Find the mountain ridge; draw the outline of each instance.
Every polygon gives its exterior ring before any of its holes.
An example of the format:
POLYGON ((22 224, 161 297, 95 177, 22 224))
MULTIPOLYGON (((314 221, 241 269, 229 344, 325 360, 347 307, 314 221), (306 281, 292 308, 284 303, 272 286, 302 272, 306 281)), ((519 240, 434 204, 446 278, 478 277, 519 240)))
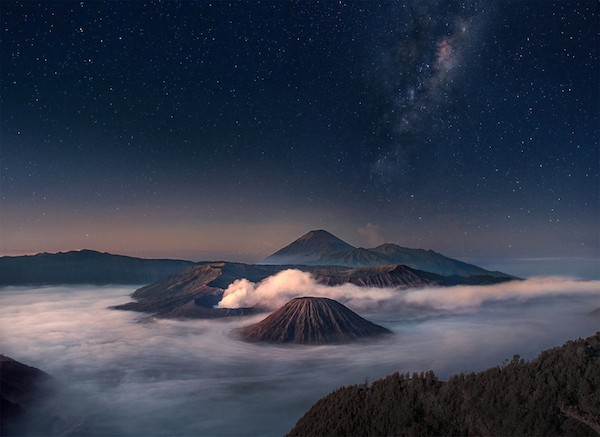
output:
POLYGON ((397 372, 374 382, 341 387, 316 402, 299 420, 287 436, 330 436, 401 435, 420 436, 443 435, 570 435, 585 436, 600 435, 600 420, 597 413, 600 406, 600 377, 597 370, 600 365, 600 331, 587 338, 569 341, 558 347, 543 351, 534 359, 527 362, 515 354, 510 362, 475 373, 457 374, 444 381, 439 381, 432 371, 410 374, 397 372))
POLYGON ((283 270, 296 269, 309 273, 321 284, 331 286, 349 283, 363 287, 416 288, 430 286, 474 285, 491 284, 511 280, 510 278, 501 278, 483 275, 466 277, 454 276, 444 276, 418 270, 402 265, 395 265, 355 268, 355 269, 337 266, 254 265, 250 264, 223 262, 208 262, 194 265, 163 279, 140 288, 132 294, 134 301, 113 307, 114 309, 146 312, 162 318, 210 318, 240 316, 261 312, 256 308, 249 308, 230 310, 214 307, 222 298, 225 289, 237 279, 244 278, 256 283, 283 270))
MULTIPOLYGON (((226 288, 234 279, 245 278, 254 281, 264 279, 266 273, 274 274, 285 268, 299 268, 305 271, 313 271, 318 268, 342 269, 376 267, 388 265, 404 265, 412 269, 448 277, 471 277, 471 283, 478 283, 480 278, 517 279, 502 272, 489 271, 467 263, 447 257, 432 250, 404 248, 389 242, 371 249, 357 248, 345 242, 323 229, 308 232, 290 244, 256 264, 225 262, 227 274, 214 279, 213 287, 226 288)), ((119 284, 151 284, 169 277, 190 266, 216 264, 212 260, 195 263, 191 261, 161 258, 155 259, 138 258, 86 249, 82 250, 19 256, 0 256, 0 286, 15 285, 30 285, 89 284, 96 285, 119 284)), ((466 283, 461 279, 454 279, 453 283, 466 283)))
POLYGON ((0 257, 0 285, 37 285, 60 284, 91 284, 95 285, 118 284, 138 284, 149 283, 166 277, 194 263, 190 261, 169 259, 149 259, 118 255, 87 249, 82 250, 51 253, 46 252, 32 255, 0 257))
POLYGON ((318 230, 308 232, 287 246, 260 261, 260 264, 272 265, 289 264, 296 264, 330 266, 341 266, 353 268, 403 264, 411 268, 446 276, 476 276, 513 277, 502 272, 490 271, 468 263, 448 257, 430 249, 415 249, 403 247, 392 243, 386 243, 370 249, 350 245, 327 231, 318 230))
POLYGON ((43 391, 45 384, 51 377, 43 371, 37 368, 22 363, 0 353, 0 435, 22 435, 21 423, 37 400, 43 396, 43 391))

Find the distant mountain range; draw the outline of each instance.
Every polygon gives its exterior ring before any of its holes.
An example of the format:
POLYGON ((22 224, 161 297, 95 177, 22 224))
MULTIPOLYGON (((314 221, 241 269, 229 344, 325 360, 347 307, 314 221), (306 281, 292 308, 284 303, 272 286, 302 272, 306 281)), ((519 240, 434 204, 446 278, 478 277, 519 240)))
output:
POLYGON ((307 233, 289 245, 262 260, 259 264, 267 264, 278 265, 283 264, 358 267, 368 267, 403 264, 411 268, 446 276, 481 276, 510 277, 501 272, 487 270, 443 255, 431 250, 405 248, 394 244, 384 244, 371 249, 357 248, 347 243, 328 232, 323 230, 316 230, 307 233))
POLYGON ((190 261, 167 259, 144 259, 86 250, 10 257, 0 257, 0 286, 11 285, 88 284, 151 284, 150 289, 164 290, 179 286, 189 280, 216 288, 224 288, 236 279, 245 278, 255 282, 287 268, 296 268, 314 273, 321 282, 332 285, 349 282, 359 285, 378 286, 419 286, 431 284, 443 285, 491 283, 515 278, 502 272, 491 271, 447 257, 430 250, 404 248, 393 244, 385 244, 372 249, 356 248, 324 230, 310 231, 292 243, 256 264, 222 262, 217 277, 205 281, 205 270, 212 271, 208 266, 217 264, 209 262, 194 263, 190 261), (181 272, 184 277, 170 278, 181 272), (198 267, 183 273, 184 268, 198 267), (167 283, 153 283, 167 279, 167 283))
POLYGON ((38 285, 61 284, 143 284, 153 282, 173 274, 195 263, 190 261, 166 259, 144 259, 98 252, 89 250, 53 253, 44 253, 28 256, 10 256, 0 257, 0 285, 38 285))

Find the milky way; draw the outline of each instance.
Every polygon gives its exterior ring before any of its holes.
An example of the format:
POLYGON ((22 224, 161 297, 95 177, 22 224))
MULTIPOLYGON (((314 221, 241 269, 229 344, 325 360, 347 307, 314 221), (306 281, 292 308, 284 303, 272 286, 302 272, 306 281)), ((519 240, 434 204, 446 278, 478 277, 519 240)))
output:
POLYGON ((429 133, 452 119, 448 106, 454 98, 457 91, 465 86, 470 60, 476 49, 475 45, 485 37, 485 21, 494 11, 493 2, 444 4, 418 2, 402 9, 403 22, 408 23, 396 42, 389 49, 387 69, 379 78, 386 88, 384 96, 388 98, 388 111, 381 116, 384 121, 384 135, 380 149, 383 151, 373 164, 374 173, 385 182, 406 182, 406 178, 410 176, 415 156, 421 147, 436 147, 429 133))
POLYGON ((199 2, 26 1, 1 1, 0 136, 1 151, 0 186, 1 256, 86 248, 147 257, 175 257, 195 260, 224 259, 256 262, 311 229, 326 229, 358 246, 369 245, 375 228, 377 240, 436 250, 453 257, 517 259, 559 258, 597 260, 600 255, 598 232, 600 111, 597 98, 599 86, 598 2, 592 1, 451 1, 437 0, 342 2, 199 2))

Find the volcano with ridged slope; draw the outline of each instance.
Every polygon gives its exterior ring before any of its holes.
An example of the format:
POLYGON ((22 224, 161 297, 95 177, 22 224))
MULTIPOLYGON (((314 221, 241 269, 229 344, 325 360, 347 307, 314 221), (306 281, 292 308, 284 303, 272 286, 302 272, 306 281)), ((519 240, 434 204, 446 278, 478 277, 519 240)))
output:
POLYGON ((292 300, 260 322, 242 329, 240 334, 244 340, 252 342, 315 344, 345 343, 392 333, 389 330, 366 320, 335 300, 319 297, 300 297, 292 300))

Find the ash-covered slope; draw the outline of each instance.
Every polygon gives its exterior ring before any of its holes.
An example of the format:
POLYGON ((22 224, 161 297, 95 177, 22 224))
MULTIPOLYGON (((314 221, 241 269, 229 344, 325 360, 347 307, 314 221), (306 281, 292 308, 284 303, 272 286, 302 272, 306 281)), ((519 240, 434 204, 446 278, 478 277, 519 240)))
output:
POLYGON ((225 288, 235 280, 241 278, 245 278, 257 282, 284 269, 282 266, 265 266, 223 262, 210 262, 191 266, 169 277, 136 290, 132 295, 136 301, 113 307, 117 309, 137 311, 153 313, 162 317, 207 318, 214 318, 252 314, 254 310, 246 309, 237 309, 233 310, 212 308, 221 300, 225 288))
POLYGON ((387 329, 367 321, 337 301, 328 298, 308 297, 301 297, 292 300, 260 322, 242 329, 240 334, 245 341, 253 342, 313 344, 346 343, 366 338, 370 338, 392 333, 387 329))
POLYGON ((347 283, 351 283, 359 286, 372 287, 398 287, 403 288, 446 285, 449 279, 435 274, 420 271, 412 269, 403 265, 386 265, 388 266, 371 267, 337 270, 339 269, 330 269, 316 270, 314 274, 317 280, 325 285, 333 286, 347 283))
POLYGON ((169 277, 136 290, 132 295, 137 301, 113 307, 117 309, 159 313, 166 313, 195 299, 201 299, 205 306, 211 307, 220 300, 223 291, 218 288, 207 285, 217 279, 221 274, 220 264, 216 264, 196 265, 187 268, 169 277))
POLYGON ((477 285, 489 285, 517 279, 510 277, 501 277, 489 275, 455 276, 445 276, 412 268, 405 265, 385 265, 381 266, 354 268, 349 269, 336 267, 311 270, 317 280, 325 285, 338 285, 346 283, 351 283, 363 287, 415 288, 429 286, 477 285))

